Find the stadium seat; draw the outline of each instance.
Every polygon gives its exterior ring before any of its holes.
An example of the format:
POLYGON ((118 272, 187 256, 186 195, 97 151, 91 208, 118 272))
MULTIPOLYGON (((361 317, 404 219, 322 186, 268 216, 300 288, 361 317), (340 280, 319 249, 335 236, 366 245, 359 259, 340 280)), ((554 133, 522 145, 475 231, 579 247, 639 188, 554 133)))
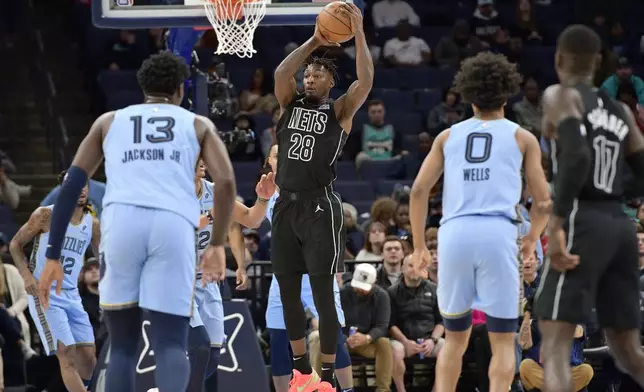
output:
MULTIPOLYGON (((226 62, 226 67, 229 72, 229 81, 236 87, 237 91, 241 91, 250 87, 251 80, 255 71, 255 68, 239 67, 234 67, 233 69, 229 61, 226 62)), ((273 76, 269 75, 264 76, 270 78, 273 76)))
POLYGON ((387 115, 387 122, 391 123, 394 127, 394 130, 403 134, 418 134, 423 128, 423 122, 422 115, 418 113, 410 112, 389 112, 387 115))
POLYGON ((392 110, 401 111, 408 110, 414 106, 414 97, 412 91, 403 91, 395 89, 374 89, 372 92, 372 98, 382 100, 387 110, 392 110))
POLYGON ((262 132, 266 129, 272 127, 273 123, 272 122, 272 115, 266 114, 257 114, 252 116, 255 123, 255 133, 257 138, 259 138, 262 132))
POLYGON ((341 161, 337 163, 337 181, 355 181, 358 179, 356 169, 354 163, 350 161, 341 161))
POLYGON ((136 91, 127 91, 113 91, 106 94, 106 107, 107 111, 109 111, 121 109, 131 105, 140 104, 144 100, 143 94, 140 90, 136 91))
POLYGON ((373 187, 371 182, 367 181, 336 181, 334 185, 335 191, 339 193, 343 201, 349 202, 350 203, 355 200, 370 199, 374 199, 374 192, 373 187))
POLYGON ((402 149, 412 153, 416 153, 418 150, 418 145, 419 141, 417 135, 404 135, 403 139, 402 148, 402 149))
POLYGON ((396 185, 407 186, 411 187, 414 181, 404 180, 382 180, 375 182, 376 194, 377 197, 387 197, 391 196, 396 186, 396 185))
POLYGON ((398 75, 399 75, 398 70, 394 69, 377 69, 375 73, 374 79, 374 83, 373 87, 378 88, 388 88, 395 89, 399 88, 399 84, 398 75))
POLYGON ((358 173, 361 180, 365 181, 369 181, 373 182, 382 180, 388 177, 392 171, 396 162, 389 160, 383 161, 364 161, 361 165, 360 169, 358 173))
POLYGON ((429 90, 420 90, 416 92, 416 109, 425 113, 427 113, 441 102, 443 94, 441 90, 435 89, 429 90))
POLYGON ((243 198, 245 203, 252 203, 256 197, 255 189, 256 183, 254 182, 237 182, 237 193, 243 198))
POLYGON ((139 88, 135 71, 120 71, 102 70, 98 76, 98 83, 104 93, 106 94, 112 91, 139 91, 139 88))
POLYGON ((371 207, 372 203, 373 205, 373 200, 362 200, 351 203, 357 210, 359 215, 365 214, 366 213, 370 213, 371 207))

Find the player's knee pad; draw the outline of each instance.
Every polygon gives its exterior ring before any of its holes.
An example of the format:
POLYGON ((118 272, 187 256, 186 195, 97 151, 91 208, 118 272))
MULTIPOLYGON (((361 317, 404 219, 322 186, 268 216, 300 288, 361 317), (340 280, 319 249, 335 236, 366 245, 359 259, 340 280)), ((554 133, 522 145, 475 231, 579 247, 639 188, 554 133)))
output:
POLYGON ((335 369, 343 369, 351 366, 351 359, 349 354, 348 349, 345 343, 345 339, 341 328, 338 328, 338 341, 336 354, 335 369))
POLYGON ((515 318, 509 319, 493 317, 487 314, 486 315, 486 324, 488 332, 497 333, 511 333, 516 332, 518 323, 518 319, 515 318))
POLYGON ((289 338, 286 330, 274 329, 269 329, 270 341, 271 350, 270 351, 271 371, 272 375, 277 377, 290 375, 292 372, 291 354, 289 349, 290 345, 289 338))
POLYGON ((449 318, 443 317, 443 323, 446 330, 454 332, 462 332, 466 330, 471 327, 472 323, 472 312, 467 312, 467 313, 458 317, 453 318, 449 318))

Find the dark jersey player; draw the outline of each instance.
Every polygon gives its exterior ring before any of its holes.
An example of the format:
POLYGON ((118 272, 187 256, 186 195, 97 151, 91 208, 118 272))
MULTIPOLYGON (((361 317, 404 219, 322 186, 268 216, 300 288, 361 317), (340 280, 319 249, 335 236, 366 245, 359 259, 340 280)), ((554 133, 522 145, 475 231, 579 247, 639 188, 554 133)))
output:
POLYGON ((338 323, 333 294, 335 274, 343 269, 343 257, 345 242, 345 231, 341 200, 331 187, 336 176, 335 164, 350 130, 355 113, 367 98, 373 83, 373 64, 364 35, 361 12, 355 5, 344 3, 340 11, 350 18, 352 31, 355 35, 357 79, 337 101, 329 100, 329 92, 335 84, 335 69, 332 63, 323 59, 313 59, 306 67, 304 77, 305 94, 297 94, 294 75, 313 51, 322 46, 338 45, 327 40, 316 27, 313 37, 289 55, 275 71, 275 94, 280 104, 282 114, 277 127, 276 136, 279 154, 276 182, 281 192, 273 211, 272 252, 273 269, 279 284, 286 326, 294 357, 294 374, 290 391, 335 391, 334 368, 338 330, 338 323), (305 272, 309 274, 315 304, 319 313, 322 369, 321 379, 311 368, 306 351, 305 332, 306 318, 300 297, 302 276, 305 272))
POLYGON ((561 84, 549 87, 544 93, 544 128, 551 142, 551 166, 555 187, 553 212, 549 225, 549 256, 537 294, 535 308, 540 324, 545 375, 545 392, 572 392, 571 372, 569 357, 576 324, 586 324, 591 308, 595 307, 612 353, 619 367, 628 373, 644 388, 644 352, 640 346, 639 329, 638 246, 634 226, 623 211, 620 203, 624 184, 622 173, 627 162, 640 181, 644 180, 644 139, 638 130, 631 112, 625 105, 611 99, 603 92, 592 89, 592 81, 602 42, 594 31, 580 24, 566 28, 559 37, 555 65, 561 84))

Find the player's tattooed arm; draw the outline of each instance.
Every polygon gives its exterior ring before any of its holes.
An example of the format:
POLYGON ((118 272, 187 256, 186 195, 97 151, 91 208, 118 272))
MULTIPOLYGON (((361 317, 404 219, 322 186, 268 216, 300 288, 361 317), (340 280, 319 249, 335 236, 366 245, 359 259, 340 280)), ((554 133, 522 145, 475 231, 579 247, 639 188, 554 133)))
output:
POLYGON ((236 195, 236 189, 235 178, 231 162, 226 147, 218 135, 215 131, 215 127, 211 120, 202 116, 197 116, 195 120, 195 127, 201 146, 202 157, 214 182, 218 185, 214 187, 214 202, 213 215, 217 217, 213 222, 210 245, 217 246, 221 246, 225 244, 226 236, 231 223, 232 216, 236 195))
MULTIPOLYGON (((37 284, 29 268, 26 257, 24 253, 24 247, 38 235, 49 230, 50 219, 52 210, 48 208, 40 207, 32 213, 29 219, 19 230, 11 241, 9 246, 11 255, 15 265, 18 269, 25 282, 25 287, 30 295, 36 295, 37 284)), ((44 246, 47 244, 38 244, 44 246)))
POLYGON ((100 223, 98 219, 95 217, 93 218, 92 229, 92 236, 91 245, 92 251, 95 257, 100 260, 99 252, 101 235, 100 227, 100 223))
POLYGON ((427 246, 424 240, 425 227, 428 213, 428 201, 431 191, 442 175, 444 168, 444 159, 443 146, 449 135, 450 130, 448 129, 439 134, 436 138, 429 153, 425 159, 413 184, 410 195, 410 220, 414 245, 414 249, 422 250, 426 250, 427 246))
POLYGON ((360 10, 355 4, 347 3, 343 3, 342 10, 350 19, 351 23, 351 30, 355 37, 356 55, 356 66, 357 80, 353 82, 345 94, 338 99, 336 105, 336 113, 341 125, 346 132, 350 132, 354 115, 364 103, 372 89, 374 77, 374 66, 364 32, 363 27, 362 15, 360 10))

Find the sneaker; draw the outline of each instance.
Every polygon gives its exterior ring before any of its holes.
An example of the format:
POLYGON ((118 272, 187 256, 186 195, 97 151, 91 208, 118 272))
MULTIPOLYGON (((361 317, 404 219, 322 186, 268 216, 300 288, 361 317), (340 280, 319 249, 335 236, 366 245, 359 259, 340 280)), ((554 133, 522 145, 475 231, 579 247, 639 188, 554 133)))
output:
POLYGON ((293 377, 289 384, 288 392, 313 392, 317 390, 321 384, 320 378, 314 369, 311 374, 305 375, 301 374, 299 371, 295 370, 293 372, 293 377))
POLYGON ((336 392, 337 390, 337 389, 327 382, 322 382, 319 386, 317 390, 317 392, 336 392))

